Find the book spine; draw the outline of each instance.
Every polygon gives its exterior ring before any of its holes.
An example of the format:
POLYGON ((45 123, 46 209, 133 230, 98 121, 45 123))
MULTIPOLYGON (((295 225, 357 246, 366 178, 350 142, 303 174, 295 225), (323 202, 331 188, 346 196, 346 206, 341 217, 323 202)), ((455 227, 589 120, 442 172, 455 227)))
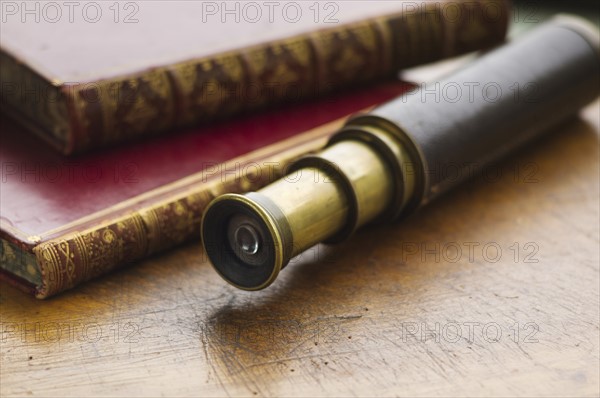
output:
POLYGON ((72 125, 74 125, 72 145, 66 152, 74 153, 163 132, 173 127, 191 125, 262 107, 271 103, 289 102, 316 96, 347 86, 392 76, 400 69, 492 46, 503 41, 506 33, 510 6, 507 0, 466 1, 419 3, 399 14, 365 20, 248 48, 149 70, 130 76, 74 86, 68 89, 72 125))
MULTIPOLYGON (((224 164, 218 169, 226 171, 211 178, 202 179, 186 188, 165 195, 162 199, 97 225, 93 225, 83 231, 75 231, 43 242, 32 249, 41 277, 41 283, 34 289, 36 298, 44 299, 74 287, 81 283, 138 260, 193 239, 199 239, 201 218, 205 208, 215 197, 228 192, 241 193, 256 190, 281 177, 290 162, 307 153, 318 150, 324 145, 329 134, 342 124, 341 120, 317 128, 306 140, 292 144, 284 142, 272 151, 272 155, 258 159, 251 155, 224 164), (230 170, 240 170, 234 174, 230 170)), ((21 287, 30 288, 30 284, 21 284, 21 287)))

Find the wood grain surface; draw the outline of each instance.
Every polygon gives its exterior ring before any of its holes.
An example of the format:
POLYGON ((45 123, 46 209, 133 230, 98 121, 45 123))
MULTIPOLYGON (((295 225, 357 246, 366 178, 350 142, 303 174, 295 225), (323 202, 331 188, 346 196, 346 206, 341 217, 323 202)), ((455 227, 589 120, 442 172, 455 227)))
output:
POLYGON ((261 292, 241 292, 223 282, 207 263, 198 242, 124 269, 48 301, 39 301, 1 284, 0 392, 2 396, 348 396, 599 396, 599 110, 598 101, 578 117, 399 224, 367 228, 339 246, 318 246, 287 267, 273 287, 261 292))

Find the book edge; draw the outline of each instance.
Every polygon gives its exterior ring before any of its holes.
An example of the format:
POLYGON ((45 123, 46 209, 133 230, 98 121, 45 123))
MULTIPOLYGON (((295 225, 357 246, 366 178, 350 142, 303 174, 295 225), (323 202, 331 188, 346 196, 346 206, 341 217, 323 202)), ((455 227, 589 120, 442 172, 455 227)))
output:
POLYGON ((58 79, 50 78, 42 72, 36 66, 24 61, 5 47, 0 47, 0 64, 3 70, 0 74, 2 82, 2 112, 24 126, 56 150, 66 155, 70 153, 73 146, 74 136, 73 109, 69 105, 70 99, 63 82, 58 79), (19 98, 32 93, 34 94, 27 97, 30 102, 27 106, 19 106, 19 98), (20 94, 10 94, 11 89, 20 90, 20 94))

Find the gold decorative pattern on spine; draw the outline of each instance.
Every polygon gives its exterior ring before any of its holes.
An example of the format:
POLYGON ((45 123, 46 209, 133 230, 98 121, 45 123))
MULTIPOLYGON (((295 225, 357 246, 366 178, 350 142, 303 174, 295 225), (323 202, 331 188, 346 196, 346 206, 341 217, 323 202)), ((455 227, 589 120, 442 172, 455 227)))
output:
POLYGON ((79 143, 79 149, 90 146, 100 146, 161 131, 172 125, 175 115, 175 106, 174 93, 166 69, 162 68, 125 78, 76 85, 73 89, 75 109, 77 113, 77 119, 85 133, 85 143, 79 143))
POLYGON ((311 95, 315 85, 314 72, 312 66, 314 62, 310 44, 307 37, 303 36, 284 40, 242 51, 242 55, 247 62, 249 77, 249 93, 257 93, 252 97, 248 97, 252 102, 248 104, 250 108, 258 107, 271 102, 281 101, 285 102, 295 100, 311 95))
POLYGON ((332 90, 346 85, 352 82, 372 80, 377 77, 381 77, 380 73, 381 67, 380 61, 382 48, 378 26, 374 19, 349 25, 312 34, 312 38, 318 59, 319 80, 322 86, 332 90))
POLYGON ((213 57, 176 64, 168 69, 174 84, 178 106, 176 123, 180 125, 187 125, 212 119, 216 117, 231 113, 239 109, 240 102, 239 97, 246 79, 243 62, 239 54, 233 53, 225 53, 213 57))
POLYGON ((62 238, 49 241, 37 246, 33 249, 41 271, 43 283, 37 290, 36 297, 45 298, 64 290, 71 288, 80 283, 105 273, 111 269, 141 258, 147 253, 147 236, 145 227, 139 214, 134 213, 108 224, 79 233, 73 233, 62 238))

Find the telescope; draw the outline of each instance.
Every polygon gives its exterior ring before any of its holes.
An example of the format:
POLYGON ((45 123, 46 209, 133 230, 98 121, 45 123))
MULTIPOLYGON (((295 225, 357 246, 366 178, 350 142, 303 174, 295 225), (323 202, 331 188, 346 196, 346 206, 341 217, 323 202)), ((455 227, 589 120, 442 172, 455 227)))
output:
POLYGON ((489 52, 460 70, 436 82, 401 96, 364 114, 351 117, 319 153, 300 158, 288 168, 288 175, 256 192, 221 195, 210 203, 203 217, 201 230, 204 248, 216 271, 232 285, 245 290, 258 290, 269 286, 291 259, 317 243, 336 243, 348 238, 356 229, 370 223, 398 220, 413 212, 486 166, 545 132, 597 98, 599 92, 600 46, 597 28, 575 17, 562 16, 556 18, 529 32, 525 36, 489 52))

